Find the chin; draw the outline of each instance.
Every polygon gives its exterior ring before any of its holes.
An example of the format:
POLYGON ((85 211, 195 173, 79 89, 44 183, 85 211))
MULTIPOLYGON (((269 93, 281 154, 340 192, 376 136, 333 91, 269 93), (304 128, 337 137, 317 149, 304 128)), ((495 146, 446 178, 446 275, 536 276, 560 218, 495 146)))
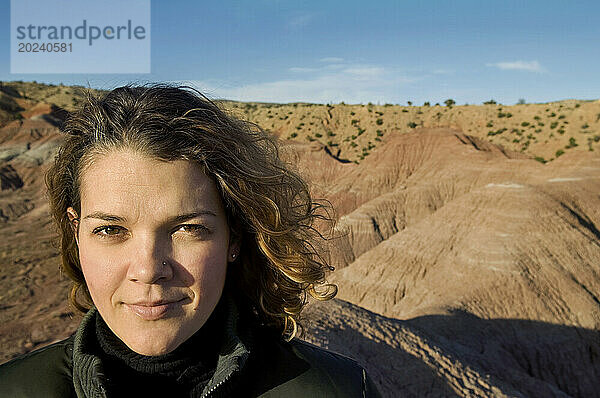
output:
POLYGON ((171 352, 176 349, 180 344, 174 341, 168 342, 152 341, 148 343, 137 341, 132 344, 126 344, 131 350, 141 355, 150 356, 157 356, 167 354, 171 352))
POLYGON ((159 330, 149 330, 145 329, 137 332, 133 331, 126 337, 121 339, 131 350, 141 355, 150 356, 155 356, 167 354, 175 350, 182 342, 178 335, 171 335, 168 331, 157 329, 159 330))

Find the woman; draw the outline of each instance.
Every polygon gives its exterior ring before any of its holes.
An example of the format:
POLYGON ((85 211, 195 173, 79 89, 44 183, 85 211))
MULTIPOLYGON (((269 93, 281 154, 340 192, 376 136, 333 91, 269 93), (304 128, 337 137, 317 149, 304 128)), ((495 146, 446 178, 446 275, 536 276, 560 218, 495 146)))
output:
POLYGON ((320 235, 313 226, 324 207, 312 201, 306 183, 280 160, 274 140, 255 125, 234 118, 197 92, 182 86, 155 85, 119 87, 100 98, 89 95, 79 110, 71 114, 62 129, 68 135, 46 176, 51 212, 59 228, 63 271, 73 280, 70 302, 85 315, 75 335, 0 366, 0 396, 82 397, 147 396, 237 397, 376 396, 377 392, 364 370, 356 362, 294 339, 308 294, 323 301, 335 296, 336 287, 325 283, 326 263, 311 243, 320 235))

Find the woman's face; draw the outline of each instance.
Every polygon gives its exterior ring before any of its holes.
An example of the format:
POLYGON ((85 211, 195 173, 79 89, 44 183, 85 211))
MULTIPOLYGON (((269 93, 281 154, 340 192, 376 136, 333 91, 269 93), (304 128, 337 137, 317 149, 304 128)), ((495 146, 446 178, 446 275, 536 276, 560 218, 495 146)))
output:
POLYGON ((77 215, 72 208, 68 209, 69 217, 78 228, 78 244, 81 267, 93 302, 111 330, 132 350, 142 355, 158 355, 171 352, 201 328, 213 311, 221 296, 225 280, 227 263, 233 260, 239 251, 238 242, 230 242, 230 233, 224 209, 214 182, 195 164, 182 160, 164 162, 127 150, 119 150, 95 157, 93 163, 84 171, 81 183, 81 214, 77 215))

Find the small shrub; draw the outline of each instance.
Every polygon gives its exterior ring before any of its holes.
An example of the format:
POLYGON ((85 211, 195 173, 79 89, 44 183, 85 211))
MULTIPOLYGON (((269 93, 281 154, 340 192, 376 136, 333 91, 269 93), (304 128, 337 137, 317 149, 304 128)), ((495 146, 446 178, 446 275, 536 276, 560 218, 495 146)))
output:
POLYGON ((557 127, 558 126, 558 122, 552 122, 550 126, 551 129, 553 129, 557 127))
POLYGON ((569 144, 564 148, 572 148, 578 146, 577 142, 576 144, 576 139, 574 137, 570 137, 569 140, 569 144))
POLYGON ((498 135, 501 134, 507 130, 507 128, 501 128, 495 131, 489 131, 487 135, 490 136, 498 135))
POLYGON ((322 134, 320 133, 315 133, 315 136, 318 138, 322 137, 322 134))
POLYGON ((548 161, 546 160, 542 157, 541 156, 537 156, 536 158, 535 156, 535 160, 543 164, 544 164, 548 161))
MULTIPOLYGON (((423 106, 425 106, 429 107, 430 106, 430 102, 426 101, 427 102, 424 102, 423 106)), ((600 114, 598 114, 598 115, 600 119, 600 114)))
POLYGON ((452 99, 448 99, 445 101, 444 102, 447 107, 453 107, 451 106, 455 105, 455 101, 452 99))
POLYGON ((416 128, 417 126, 418 125, 414 122, 410 122, 406 125, 410 128, 416 128))
POLYGON ((377 130, 376 133, 377 136, 379 137, 383 136, 383 132, 381 130, 377 130))
POLYGON ((376 120, 376 124, 378 125, 382 125, 383 123, 383 119, 379 118, 376 120))
POLYGON ((299 135, 295 132, 294 132, 290 134, 290 138, 294 138, 298 136, 299 135))
POLYGON ((488 101, 483 102, 484 105, 490 105, 497 104, 497 102, 495 100, 491 99, 488 101))
POLYGON ((524 122, 521 123, 521 126, 525 127, 529 126, 529 122, 524 121, 524 122))
POLYGON ((489 121, 486 126, 486 127, 490 128, 488 127, 493 127, 493 122, 491 121, 489 121))
POLYGON ((557 158, 565 153, 562 149, 560 149, 556 151, 555 156, 557 158))

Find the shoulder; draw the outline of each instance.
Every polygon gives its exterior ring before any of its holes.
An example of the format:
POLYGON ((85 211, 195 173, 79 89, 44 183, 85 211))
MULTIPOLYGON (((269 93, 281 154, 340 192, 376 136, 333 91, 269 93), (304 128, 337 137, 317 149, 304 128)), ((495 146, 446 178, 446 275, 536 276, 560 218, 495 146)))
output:
POLYGON ((262 364, 263 373, 272 375, 265 392, 257 395, 263 397, 295 397, 316 396, 339 397, 379 397, 377 390, 363 367, 354 360, 337 353, 316 346, 298 339, 288 342, 278 341, 271 344, 262 364))
POLYGON ((334 352, 319 347, 310 343, 295 339, 288 343, 296 355, 307 361, 314 367, 324 372, 335 374, 341 377, 353 379, 362 375, 363 367, 354 360, 350 358, 334 352))
POLYGON ((73 395, 72 368, 73 335, 69 338, 18 357, 0 366, 0 397, 35 397, 39 396, 52 397, 68 397, 73 395))

